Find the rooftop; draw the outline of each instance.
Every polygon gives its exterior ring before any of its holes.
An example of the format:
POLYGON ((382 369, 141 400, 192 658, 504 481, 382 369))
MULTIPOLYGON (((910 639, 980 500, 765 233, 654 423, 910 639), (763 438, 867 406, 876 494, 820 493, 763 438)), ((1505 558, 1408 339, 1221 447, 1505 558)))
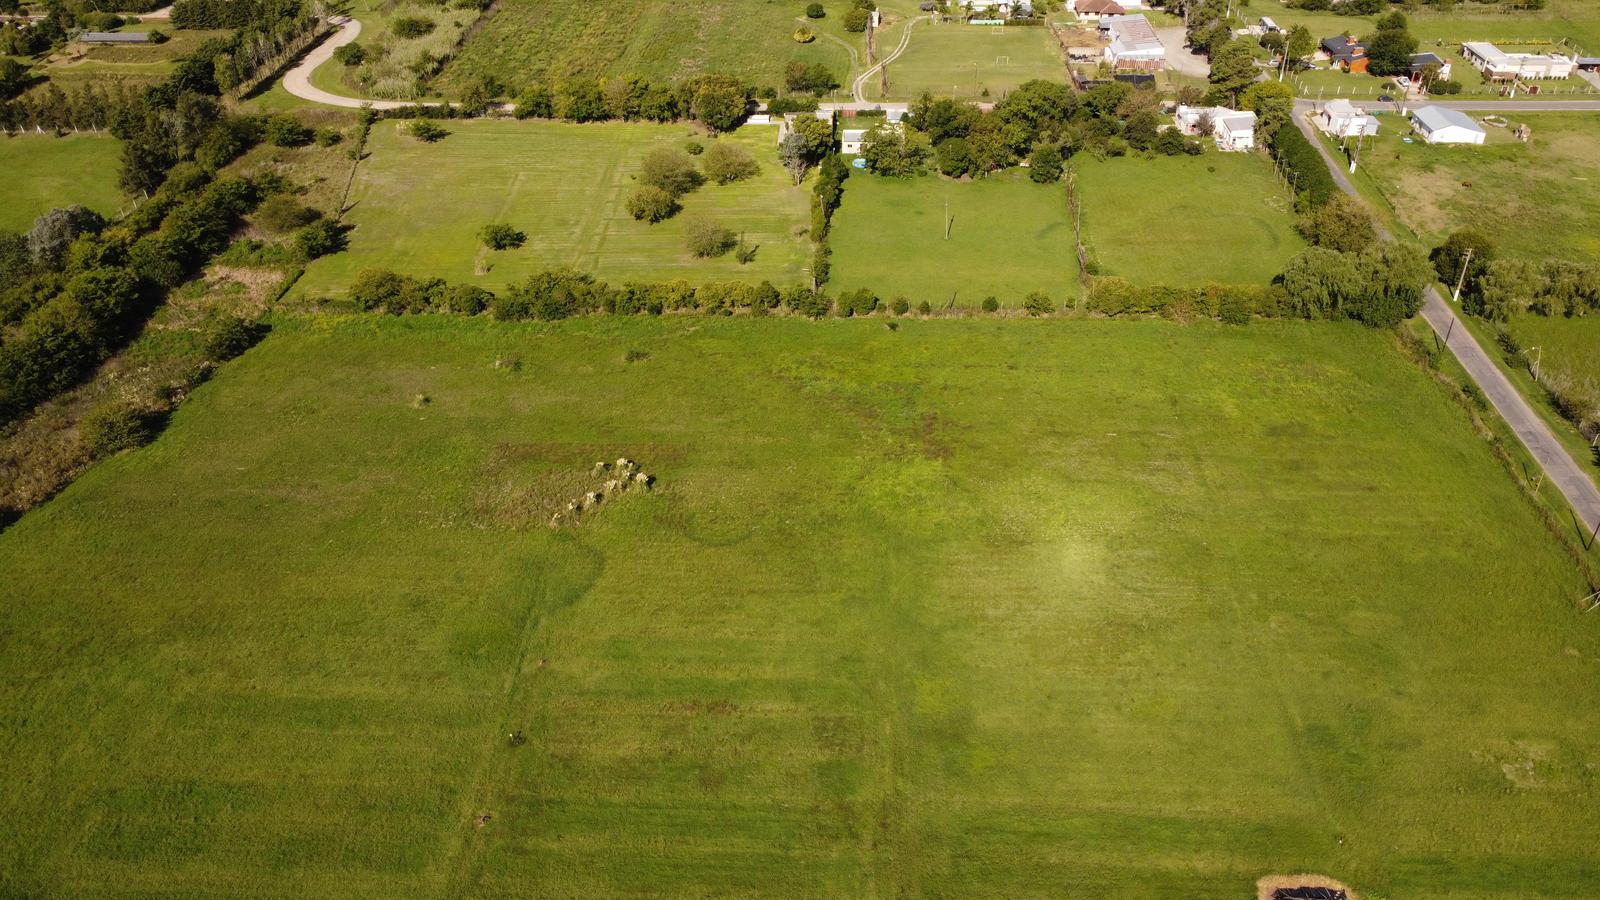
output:
POLYGON ((1485 131, 1480 125, 1464 113, 1450 108, 1430 105, 1413 110, 1413 119, 1429 131, 1434 131, 1447 127, 1460 127, 1479 132, 1485 131))
POLYGON ((86 32, 79 34, 78 40, 82 42, 97 43, 149 43, 149 32, 118 32, 114 33, 100 32, 86 32))
POLYGON ((1114 40, 1120 42, 1124 50, 1164 50, 1164 46, 1145 16, 1141 14, 1133 14, 1113 17, 1109 20, 1109 27, 1113 34, 1114 40))

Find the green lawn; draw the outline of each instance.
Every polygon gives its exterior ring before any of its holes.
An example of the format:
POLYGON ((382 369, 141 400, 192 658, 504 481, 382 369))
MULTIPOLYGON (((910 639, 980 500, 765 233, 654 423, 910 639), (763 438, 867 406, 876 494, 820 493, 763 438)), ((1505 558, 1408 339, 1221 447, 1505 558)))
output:
MULTIPOLYGON (((891 99, 911 99, 925 92, 967 100, 996 100, 1026 81, 1037 79, 1064 82, 1068 75, 1059 46, 1049 29, 1042 27, 1001 27, 954 24, 930 25, 925 20, 916 24, 906 53, 889 66, 890 90, 886 96, 891 99)), ((870 100, 884 96, 876 76, 867 85, 866 95, 870 100)))
POLYGON ((916 302, 973 307, 992 294, 1005 306, 1019 306, 1026 293, 1043 289, 1059 303, 1076 295, 1077 270, 1064 187, 1034 185, 1021 169, 973 182, 956 182, 929 176, 912 179, 882 178, 856 170, 845 184, 842 203, 834 218, 829 241, 832 252, 831 289, 871 288, 886 299, 900 294, 916 302), (951 222, 949 238, 945 239, 946 203, 951 222))
POLYGON ((690 127, 614 123, 585 125, 482 120, 447 122, 451 135, 436 144, 422 144, 402 131, 403 123, 381 122, 372 130, 371 155, 359 168, 345 221, 356 226, 349 251, 314 262, 295 292, 303 294, 340 293, 365 268, 386 268, 412 275, 440 277, 497 289, 541 269, 567 265, 612 279, 720 281, 768 279, 782 286, 804 280, 810 242, 795 233, 808 225, 809 188, 795 188, 776 158, 776 128, 752 126, 720 139, 747 145, 762 164, 759 176, 733 185, 708 184, 683 198, 684 214, 655 226, 633 220, 622 205, 634 186, 633 175, 650 148, 712 140, 690 127), (741 266, 732 254, 712 260, 694 258, 686 249, 683 228, 686 213, 708 211, 759 248, 755 261, 741 266), (480 246, 478 232, 485 224, 506 222, 527 233, 526 247, 491 254, 480 246))
POLYGON ((1385 118, 1383 132, 1360 158, 1367 174, 1405 225, 1430 247, 1438 244, 1454 229, 1474 226, 1493 236, 1503 252, 1537 258, 1554 257, 1600 261, 1600 172, 1594 165, 1600 147, 1600 121, 1590 114, 1509 114, 1510 128, 1487 128, 1489 143, 1474 147, 1430 146, 1419 141, 1407 145, 1401 140, 1410 130, 1396 118, 1385 118), (1518 143, 1509 132, 1524 121, 1532 127, 1533 137, 1529 144, 1518 143))
POLYGON ((1277 183, 1269 159, 1258 153, 1207 153, 1199 157, 1115 158, 1098 161, 1085 155, 1074 158, 1085 240, 1101 274, 1122 276, 1141 284, 1265 283, 1281 271, 1285 262, 1306 246, 1295 230, 1295 218, 1288 192, 1277 183))
POLYGON ((1588 397, 1594 408, 1589 411, 1589 417, 1600 421, 1600 316, 1592 315, 1569 318, 1560 315, 1548 316, 1525 314, 1515 318, 1506 325, 1523 349, 1529 363, 1537 362, 1541 367, 1543 375, 1575 397, 1588 397))
MULTIPOLYGON (((477 77, 492 76, 514 88, 536 81, 550 83, 573 77, 640 76, 663 81, 704 73, 732 73, 766 85, 781 86, 784 66, 792 59, 826 64, 843 82, 852 68, 849 50, 836 41, 821 37, 806 45, 796 44, 791 36, 804 19, 804 3, 775 0, 688 0, 678 3, 596 3, 579 0, 504 0, 492 17, 449 64, 440 82, 448 90, 477 77)), ((828 20, 811 25, 814 32, 842 35, 837 23, 851 6, 846 0, 827 0, 828 20)), ((862 50, 859 34, 839 39, 862 50)))
POLYGON ((52 208, 78 204, 87 206, 108 217, 117 215, 124 202, 117 184, 120 154, 120 143, 110 136, 76 135, 59 138, 51 136, 25 135, 12 137, 0 136, 0 172, 4 181, 5 199, 0 205, 0 228, 21 232, 29 229, 36 217, 52 208))
POLYGON ((363 897, 373 896, 927 896, 1241 898, 1266 873, 1322 872, 1373 896, 1491 900, 1597 896, 1600 636, 1573 603, 1587 589, 1455 404, 1395 351, 1392 337, 1348 324, 908 321, 892 332, 873 320, 595 319, 548 326, 368 317, 290 322, 195 393, 156 444, 106 462, 0 536, 0 706, 7 789, 0 793, 0 894, 363 897), (659 476, 657 491, 612 501, 578 527, 545 528, 548 512, 585 482, 590 461, 628 455, 659 476))

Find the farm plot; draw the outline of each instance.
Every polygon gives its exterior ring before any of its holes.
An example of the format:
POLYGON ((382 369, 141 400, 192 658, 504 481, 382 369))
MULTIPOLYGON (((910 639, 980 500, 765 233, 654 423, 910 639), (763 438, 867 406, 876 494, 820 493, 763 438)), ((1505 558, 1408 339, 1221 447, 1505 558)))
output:
POLYGON ((1030 291, 1046 291, 1058 304, 1076 295, 1077 265, 1063 187, 1034 185, 1021 170, 965 184, 929 176, 902 180, 857 173, 846 182, 841 207, 835 214, 829 242, 833 254, 830 287, 845 290, 866 287, 886 298, 898 295, 937 306, 977 307, 986 296, 994 296, 1003 306, 1016 307, 1030 291))
POLYGON ((37 216, 52 208, 81 204, 109 217, 117 215, 124 201, 117 184, 121 144, 112 137, 86 134, 62 137, 31 135, 0 137, 0 171, 6 200, 0 203, 0 229, 27 232, 37 216))
POLYGON ((0 536, 0 704, 8 789, 0 794, 0 894, 312 897, 742 895, 1242 898, 1260 875, 1315 870, 1372 896, 1533 899, 1592 895, 1600 865, 1592 773, 1600 761, 1599 636, 1573 604, 1588 588, 1452 400, 1394 350, 1392 336, 1345 325, 1261 321, 1246 328, 1154 322, 883 321, 639 317, 522 325, 437 317, 281 320, 271 337, 198 390, 155 445, 107 461, 0 536), (655 490, 612 497, 574 526, 545 524, 600 460, 631 456, 659 478, 655 490))
POLYGON ((371 159, 361 164, 345 221, 355 226, 349 251, 315 261, 296 291, 303 294, 341 293, 362 270, 384 267, 407 275, 439 277, 496 289, 542 269, 569 266, 613 280, 757 281, 766 279, 782 285, 801 281, 810 243, 798 232, 807 225, 807 190, 794 187, 776 157, 776 128, 750 127, 719 139, 744 144, 761 161, 759 175, 732 185, 707 184, 683 198, 684 214, 654 226, 634 220, 623 207, 635 172, 649 149, 712 140, 689 127, 622 124, 579 125, 504 121, 451 121, 450 136, 435 144, 421 144, 391 121, 374 128, 371 159), (754 261, 743 266, 732 256, 698 260, 686 248, 683 220, 694 211, 709 213, 758 248, 754 261), (508 223, 527 234, 526 246, 492 254, 479 243, 478 231, 489 223, 508 223))
MULTIPOLYGON (((448 66, 438 83, 449 91, 478 78, 491 77, 516 89, 533 82, 553 83, 564 79, 635 75, 664 82, 704 73, 726 73, 748 78, 759 84, 781 86, 784 66, 791 60, 825 63, 842 81, 852 71, 851 52, 858 36, 837 40, 819 38, 805 45, 794 42, 793 33, 804 21, 804 4, 751 0, 688 0, 678 3, 648 3, 608 0, 598 3, 579 0, 506 0, 448 66)), ((829 32, 850 4, 829 0, 830 26, 812 25, 813 30, 829 32)))
POLYGON ((1285 262, 1306 246, 1295 230, 1295 218, 1288 192, 1277 183, 1269 161, 1260 154, 1208 153, 1199 157, 1115 158, 1103 160, 1075 156, 1076 185, 1082 209, 1084 240, 1102 275, 1119 275, 1139 284, 1199 285, 1206 283, 1265 283, 1281 271, 1285 262))
POLYGON ((1419 142, 1404 144, 1398 120, 1384 120, 1393 123, 1361 157, 1362 167, 1401 221, 1429 246, 1437 245, 1452 230, 1469 226, 1493 236, 1502 252, 1537 258, 1551 257, 1600 261, 1600 169, 1594 164, 1600 151, 1600 123, 1587 114, 1505 114, 1508 127, 1487 127, 1489 143, 1473 147, 1432 146, 1419 142), (1533 138, 1527 145, 1515 140, 1510 131, 1523 122, 1532 128, 1533 138))
MULTIPOLYGON (((915 28, 907 51, 889 66, 889 99, 915 98, 925 91, 968 101, 997 100, 1029 79, 1066 82, 1067 72, 1058 44, 1047 27, 1001 27, 948 24, 933 26, 922 23, 915 28)), ((875 76, 866 87, 866 97, 877 100, 881 95, 880 83, 875 76)))

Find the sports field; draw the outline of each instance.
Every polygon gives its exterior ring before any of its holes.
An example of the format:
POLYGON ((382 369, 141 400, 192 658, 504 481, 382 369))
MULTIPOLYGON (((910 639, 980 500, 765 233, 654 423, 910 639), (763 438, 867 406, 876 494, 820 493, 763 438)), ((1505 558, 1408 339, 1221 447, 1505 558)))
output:
POLYGON ((1154 322, 917 322, 604 318, 535 327, 456 318, 284 320, 270 338, 197 391, 155 445, 108 461, 0 536, 0 704, 7 788, 0 800, 0 894, 316 897, 718 895, 1243 898, 1266 873, 1323 872, 1379 897, 1592 898, 1600 881, 1593 771, 1600 759, 1599 636, 1573 604, 1586 587, 1453 402, 1396 352, 1390 335, 1342 325, 1260 322, 1247 329, 1154 322), (577 527, 546 528, 549 512, 585 483, 592 460, 631 456, 659 478, 655 491, 613 499, 577 527))
POLYGON ((1211 153, 1196 157, 1114 158, 1099 161, 1083 154, 1072 159, 1082 211, 1084 239, 1101 274, 1123 276, 1138 284, 1199 285, 1205 283, 1265 283, 1282 271, 1284 263, 1306 246, 1294 228, 1295 219, 1288 191, 1277 184, 1270 162, 1263 154, 1211 153))
POLYGON ((124 202, 117 184, 120 154, 120 143, 110 136, 76 135, 59 138, 51 136, 26 135, 10 137, 0 136, 0 188, 6 197, 0 204, 0 229, 27 232, 37 216, 52 208, 81 204, 109 217, 116 215, 124 202))
MULTIPOLYGON (((967 100, 997 100, 1021 84, 1034 79, 1065 82, 1068 74, 1057 42, 1047 27, 1002 27, 949 24, 931 26, 925 21, 917 23, 907 51, 889 66, 890 86, 888 99, 914 98, 924 92, 967 100)), ((884 96, 876 76, 867 85, 866 96, 872 100, 884 96)))
POLYGON ((1472 147, 1431 146, 1420 142, 1402 143, 1407 131, 1394 119, 1385 119, 1385 130, 1361 157, 1362 167, 1404 224, 1429 246, 1439 245, 1452 230, 1469 226, 1493 236, 1502 252, 1539 259, 1551 257, 1600 261, 1600 171, 1594 163, 1600 148, 1600 120, 1585 114, 1507 114, 1508 128, 1487 127, 1489 144, 1472 147), (1528 123, 1534 135, 1528 144, 1517 142, 1510 132, 1520 123, 1528 123))
POLYGON ((912 179, 883 178, 856 171, 845 184, 842 204, 835 215, 829 241, 832 252, 831 289, 869 288, 886 298, 905 296, 915 304, 925 301, 937 306, 975 307, 987 296, 995 296, 1003 306, 1017 307, 1028 292, 1044 290, 1059 304, 1077 295, 1077 269, 1064 186, 1040 186, 1029 181, 1024 170, 1013 171, 965 184, 929 176, 912 179), (946 209, 950 218, 949 238, 945 238, 946 209))
MULTIPOLYGON (((553 83, 572 77, 639 76, 657 80, 671 80, 704 73, 732 73, 761 84, 781 86, 783 69, 790 60, 825 63, 843 82, 852 68, 850 51, 836 41, 820 38, 808 44, 797 44, 791 36, 804 19, 805 4, 770 0, 688 0, 674 4, 578 0, 503 0, 497 11, 448 66, 439 83, 447 89, 490 74, 513 88, 533 82, 553 83)), ((832 30, 850 4, 832 0, 825 4, 834 20, 827 28, 815 24, 813 31, 832 30)))
POLYGON ((369 158, 359 168, 346 221, 355 226, 349 251, 315 261, 294 291, 308 295, 341 293, 363 269, 385 268, 411 275, 440 277, 496 289, 542 269, 567 265, 611 279, 719 281, 768 279, 781 286, 802 281, 811 244, 796 232, 808 225, 808 188, 795 188, 776 158, 776 128, 750 127, 719 139, 744 144, 760 160, 760 174, 732 185, 708 184, 682 198, 684 214, 656 225, 635 221, 623 207, 634 186, 633 175, 650 149, 712 140, 691 127, 612 123, 584 125, 484 120, 448 122, 449 136, 435 144, 423 144, 402 131, 402 123, 382 122, 373 129, 369 158), (760 248, 753 262, 743 266, 732 256, 698 260, 686 250, 683 226, 686 213, 707 211, 760 248), (489 223, 508 223, 527 234, 526 247, 491 254, 480 245, 478 231, 489 223))

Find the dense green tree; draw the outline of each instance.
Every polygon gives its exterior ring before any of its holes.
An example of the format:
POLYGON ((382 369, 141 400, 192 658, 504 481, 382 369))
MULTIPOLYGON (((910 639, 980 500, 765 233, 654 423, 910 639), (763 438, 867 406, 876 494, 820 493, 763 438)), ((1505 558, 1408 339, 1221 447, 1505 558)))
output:
POLYGON ((1286 83, 1274 81, 1252 83, 1240 96, 1240 109, 1256 111, 1257 115, 1256 132, 1260 141, 1268 140, 1284 125, 1292 122, 1294 97, 1293 89, 1286 83))
POLYGON ((1224 45, 1212 57, 1209 81, 1214 91, 1227 97, 1230 106, 1237 106, 1241 95, 1260 75, 1248 43, 1235 40, 1224 45))
POLYGON ((1045 184, 1058 182, 1065 170, 1061 152, 1056 145, 1047 143, 1036 144, 1030 157, 1030 179, 1037 183, 1045 184))
POLYGON ((1409 75, 1411 58, 1417 51, 1418 43, 1415 37, 1403 29, 1381 29, 1367 39, 1368 72, 1378 76, 1409 75))
POLYGON ((1472 299, 1481 295, 1480 282, 1497 256, 1497 246, 1489 235, 1474 229, 1462 229, 1451 233, 1442 244, 1431 251, 1430 258, 1438 280, 1452 286, 1462 282, 1462 297, 1472 299))
POLYGON ((1312 245, 1346 253, 1360 252, 1373 246, 1378 241, 1372 215, 1361 201, 1348 195, 1341 193, 1303 216, 1298 226, 1300 232, 1312 245))
POLYGON ((868 170, 881 175, 902 177, 920 173, 923 169, 928 156, 928 143, 926 137, 915 131, 879 123, 868 131, 863 140, 862 157, 866 162, 868 170))
POLYGON ((681 150, 666 148, 657 148, 649 153, 643 161, 638 179, 641 184, 658 188, 675 198, 694 190, 702 184, 704 179, 689 156, 681 150))
POLYGON ((697 79, 693 91, 692 107, 695 117, 714 131, 722 132, 731 131, 744 119, 753 93, 749 86, 732 76, 709 75, 697 79))
POLYGON ((941 173, 950 177, 961 177, 973 173, 975 165, 971 147, 966 139, 959 137, 950 137, 935 146, 935 155, 938 168, 941 173))
POLYGON ((753 155, 740 146, 724 140, 714 143, 706 152, 702 161, 702 167, 707 177, 720 184, 728 184, 754 176, 759 172, 759 167, 753 155))

